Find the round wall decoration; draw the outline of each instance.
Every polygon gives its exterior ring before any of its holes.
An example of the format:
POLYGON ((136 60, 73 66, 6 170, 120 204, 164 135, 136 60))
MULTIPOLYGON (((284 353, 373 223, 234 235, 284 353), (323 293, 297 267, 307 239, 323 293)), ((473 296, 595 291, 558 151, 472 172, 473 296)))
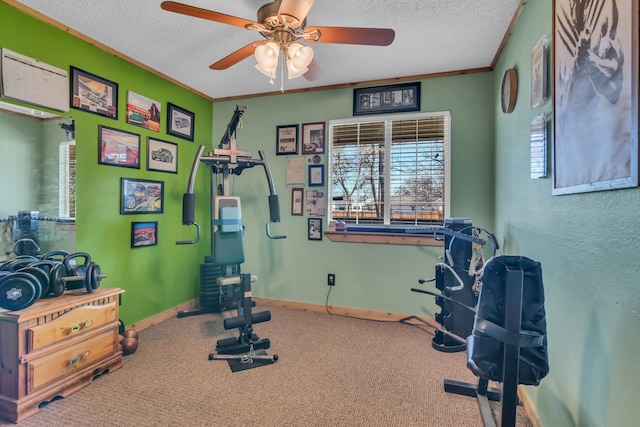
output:
POLYGON ((510 68, 505 71, 502 81, 501 92, 501 101, 502 109, 503 113, 511 113, 514 109, 516 103, 518 86, 517 78, 517 74, 515 68, 510 68))

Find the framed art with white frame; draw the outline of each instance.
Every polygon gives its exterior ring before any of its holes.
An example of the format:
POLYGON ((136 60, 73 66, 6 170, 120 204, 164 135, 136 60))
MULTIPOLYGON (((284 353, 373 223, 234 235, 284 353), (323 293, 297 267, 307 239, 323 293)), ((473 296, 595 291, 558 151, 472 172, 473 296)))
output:
POLYGON ((547 100, 548 81, 547 58, 547 52, 548 40, 546 36, 543 36, 532 51, 531 62, 531 108, 534 109, 544 104, 547 100))

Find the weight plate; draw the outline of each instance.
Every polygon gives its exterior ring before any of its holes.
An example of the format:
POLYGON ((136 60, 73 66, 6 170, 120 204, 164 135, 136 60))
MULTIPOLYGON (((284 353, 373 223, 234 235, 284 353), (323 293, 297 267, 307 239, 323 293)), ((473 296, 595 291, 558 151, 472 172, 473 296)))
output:
POLYGON ((49 260, 39 260, 29 264, 27 267, 35 267, 42 270, 46 273, 48 274, 53 267, 53 266, 57 265, 57 263, 53 261, 49 260))
POLYGON ((12 311, 21 310, 30 306, 36 301, 37 292, 35 283, 35 279, 29 279, 27 274, 23 275, 15 275, 16 273, 8 276, 5 276, 0 284, 0 307, 12 311))
POLYGON ((85 283, 85 287, 88 293, 93 293, 94 289, 92 282, 94 280, 93 273, 95 265, 92 261, 86 268, 85 278, 84 283, 85 283))
POLYGON ((30 267, 28 266, 17 271, 22 272, 28 273, 32 275, 36 278, 39 283, 41 290, 40 294, 38 297, 38 299, 43 295, 47 294, 49 290, 49 278, 48 274, 44 271, 36 267, 30 267))
POLYGON ((57 297, 63 294, 65 289, 65 284, 62 278, 65 277, 65 268, 64 264, 58 264, 52 268, 49 274, 50 282, 50 291, 53 297, 57 297))
POLYGON ((92 273, 92 286, 94 290, 98 288, 100 286, 102 278, 102 274, 101 270, 100 265, 94 263, 93 262, 94 266, 92 273))

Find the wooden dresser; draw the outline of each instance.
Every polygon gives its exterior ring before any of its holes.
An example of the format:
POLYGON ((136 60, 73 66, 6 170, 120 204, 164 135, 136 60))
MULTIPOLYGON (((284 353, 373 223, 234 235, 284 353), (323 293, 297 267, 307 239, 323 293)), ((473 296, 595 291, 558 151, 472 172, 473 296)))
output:
POLYGON ((65 397, 91 383, 96 376, 119 369, 122 365, 122 352, 119 348, 119 310, 121 289, 100 287, 90 294, 83 290, 71 290, 56 298, 41 299, 30 307, 19 311, 0 310, 0 417, 16 423, 38 411, 40 404, 48 402, 55 398, 65 397))

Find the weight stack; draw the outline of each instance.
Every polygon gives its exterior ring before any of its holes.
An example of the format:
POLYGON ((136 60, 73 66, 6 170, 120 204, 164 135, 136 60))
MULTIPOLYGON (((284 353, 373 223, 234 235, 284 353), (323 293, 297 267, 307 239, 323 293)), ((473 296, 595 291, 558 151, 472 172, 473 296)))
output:
MULTIPOLYGON (((478 297, 473 293, 472 288, 474 281, 474 277, 468 274, 472 252, 472 243, 445 233, 445 263, 451 267, 464 283, 463 289, 451 292, 449 288, 459 286, 458 282, 450 271, 445 268, 436 267, 436 288, 440 290, 443 295, 450 297, 469 307, 475 307, 478 297)), ((436 302, 442 309, 441 313, 436 314, 435 318, 442 325, 444 329, 460 337, 465 338, 471 334, 473 327, 474 317, 472 312, 456 304, 436 298, 436 302)), ((432 341, 432 347, 438 351, 449 352, 455 352, 466 351, 466 345, 437 330, 432 341)), ((472 220, 467 218, 446 218, 445 223, 445 228, 455 232, 472 235, 472 220)))

